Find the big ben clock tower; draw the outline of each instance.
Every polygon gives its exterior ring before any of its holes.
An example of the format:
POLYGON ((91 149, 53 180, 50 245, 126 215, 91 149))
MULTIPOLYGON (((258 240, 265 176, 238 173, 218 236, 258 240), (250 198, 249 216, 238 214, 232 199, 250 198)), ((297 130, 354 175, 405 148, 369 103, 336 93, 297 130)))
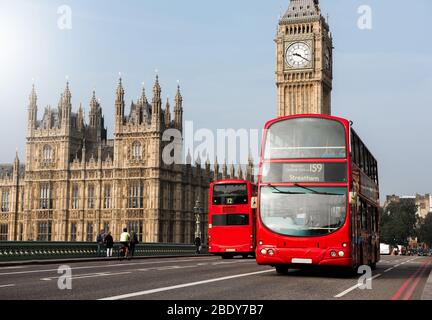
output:
POLYGON ((319 0, 291 0, 288 10, 280 20, 276 39, 277 49, 277 59, 276 68, 278 99, 278 116, 282 116, 298 114, 331 114, 331 100, 333 59, 332 54, 333 47, 331 34, 327 23, 320 13, 319 0))

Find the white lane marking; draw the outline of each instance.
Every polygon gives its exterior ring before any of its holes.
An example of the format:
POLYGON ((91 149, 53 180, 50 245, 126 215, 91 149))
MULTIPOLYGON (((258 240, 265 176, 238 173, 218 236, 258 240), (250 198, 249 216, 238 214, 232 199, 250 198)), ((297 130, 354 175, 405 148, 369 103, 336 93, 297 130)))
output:
POLYGON ((0 288, 13 287, 16 285, 14 284, 10 284, 6 285, 0 285, 0 288))
POLYGON ((274 272, 273 268, 272 270, 268 270, 256 272, 241 274, 223 277, 194 282, 171 286, 148 290, 116 296, 99 299, 100 300, 118 300, 130 298, 140 296, 147 295, 160 292, 168 291, 182 288, 194 286, 227 280, 244 277, 262 274, 267 273, 274 272))
MULTIPOLYGON (((120 267, 125 266, 143 265, 156 264, 161 264, 171 262, 189 262, 192 260, 190 259, 186 260, 171 260, 147 262, 138 263, 134 263, 112 264, 108 265, 88 266, 76 267, 72 267, 72 270, 93 269, 98 268, 120 267)), ((6 275, 25 274, 37 273, 50 272, 56 272, 59 270, 57 269, 46 269, 44 270, 34 270, 22 271, 10 272, 0 273, 0 276, 6 275)), ((217 258, 215 259, 206 259, 204 260, 216 260, 217 258)), ((200 259, 199 261, 203 261, 204 259, 200 259)))
MULTIPOLYGON (((335 296, 333 297, 338 298, 339 298, 344 296, 354 290, 361 286, 363 284, 357 284, 353 286, 346 290, 335 296)), ((375 275, 375 276, 370 279, 373 280, 381 276, 383 274, 379 274, 375 275)))
POLYGON ((407 260, 399 264, 393 266, 383 271, 386 273, 398 267, 407 263, 416 263, 412 261, 416 260, 416 258, 412 258, 412 259, 407 260))
MULTIPOLYGON (((140 271, 142 272, 147 271, 165 271, 182 269, 189 268, 195 268, 201 266, 209 266, 209 263, 200 263, 193 265, 187 265, 181 266, 177 265, 157 267, 149 268, 145 268, 125 270, 124 272, 112 273, 108 272, 104 272, 85 274, 80 274, 72 277, 72 279, 78 279, 92 277, 105 276, 120 275, 129 274, 133 272, 140 271)), ((60 277, 46 277, 39 280, 45 281, 49 281, 54 279, 58 279, 60 277)), ((222 262, 225 264, 233 264, 244 263, 244 261, 239 261, 235 262, 222 262)), ((215 265, 213 262, 211 265, 215 265)))
MULTIPOLYGON (((129 274, 132 272, 120 272, 118 273, 102 273, 86 274, 74 276, 73 275, 70 279, 72 280, 88 278, 99 277, 109 276, 122 275, 129 274)), ((54 280, 60 278, 58 277, 50 277, 46 278, 42 278, 39 280, 44 281, 49 281, 54 280)))

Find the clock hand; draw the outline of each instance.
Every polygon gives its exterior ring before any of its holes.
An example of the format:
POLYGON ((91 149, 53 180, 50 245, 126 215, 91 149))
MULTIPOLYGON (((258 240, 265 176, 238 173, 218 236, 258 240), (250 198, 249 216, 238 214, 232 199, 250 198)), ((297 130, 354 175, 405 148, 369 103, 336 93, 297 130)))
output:
POLYGON ((310 62, 310 61, 301 55, 297 53, 292 54, 296 56, 297 56, 309 62, 310 62))

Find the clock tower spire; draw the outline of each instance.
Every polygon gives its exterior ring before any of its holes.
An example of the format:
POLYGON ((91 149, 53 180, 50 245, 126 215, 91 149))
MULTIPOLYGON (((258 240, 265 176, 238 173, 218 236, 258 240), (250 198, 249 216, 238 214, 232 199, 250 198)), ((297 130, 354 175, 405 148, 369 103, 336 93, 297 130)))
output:
POLYGON ((278 95, 278 116, 282 116, 298 114, 331 114, 332 67, 332 37, 327 23, 321 13, 318 0, 291 0, 288 9, 279 21, 277 36, 275 41, 277 49, 276 80, 278 95))

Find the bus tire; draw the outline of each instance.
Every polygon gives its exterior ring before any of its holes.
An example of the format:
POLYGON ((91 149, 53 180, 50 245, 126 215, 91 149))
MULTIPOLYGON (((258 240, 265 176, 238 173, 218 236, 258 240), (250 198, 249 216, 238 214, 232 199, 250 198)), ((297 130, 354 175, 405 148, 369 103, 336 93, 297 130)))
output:
POLYGON ((374 263, 370 263, 370 266, 372 270, 376 270, 377 265, 376 262, 372 262, 374 263))
POLYGON ((288 274, 288 271, 289 269, 287 265, 279 265, 275 266, 276 271, 278 274, 282 274, 283 275, 288 274))

